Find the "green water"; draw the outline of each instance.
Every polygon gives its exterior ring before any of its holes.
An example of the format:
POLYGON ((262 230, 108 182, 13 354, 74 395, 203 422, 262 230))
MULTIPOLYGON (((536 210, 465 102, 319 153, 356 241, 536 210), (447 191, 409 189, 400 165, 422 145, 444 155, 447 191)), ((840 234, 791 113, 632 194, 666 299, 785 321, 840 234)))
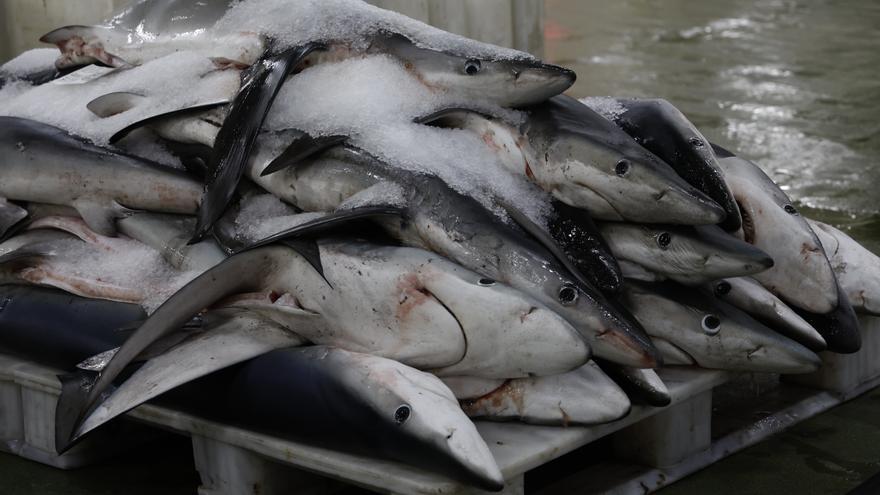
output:
POLYGON ((579 75, 573 96, 605 95, 666 98, 679 108, 711 139, 759 163, 801 206, 807 215, 839 226, 876 252, 880 250, 880 121, 880 3, 875 0, 755 0, 696 1, 682 0, 630 0, 602 1, 546 0, 546 59, 575 69, 579 75))

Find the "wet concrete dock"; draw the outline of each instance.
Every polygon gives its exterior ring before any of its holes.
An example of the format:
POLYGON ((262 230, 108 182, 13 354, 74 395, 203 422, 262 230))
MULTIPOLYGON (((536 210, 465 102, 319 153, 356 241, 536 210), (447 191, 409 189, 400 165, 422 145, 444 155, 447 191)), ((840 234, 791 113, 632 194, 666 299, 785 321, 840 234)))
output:
MULTIPOLYGON (((793 493, 801 495, 828 495, 845 494, 871 478, 880 468, 880 390, 874 390, 852 401, 803 422, 784 432, 713 465, 658 492, 662 495, 683 495, 700 494, 727 495, 793 493)), ((199 483, 192 459, 189 438, 160 434, 153 443, 100 465, 72 471, 61 471, 6 454, 0 454, 0 494, 31 495, 194 494, 199 483)), ((553 482, 553 472, 526 476, 526 493, 561 494, 563 487, 553 482)), ((364 493, 353 488, 346 493, 364 493)))

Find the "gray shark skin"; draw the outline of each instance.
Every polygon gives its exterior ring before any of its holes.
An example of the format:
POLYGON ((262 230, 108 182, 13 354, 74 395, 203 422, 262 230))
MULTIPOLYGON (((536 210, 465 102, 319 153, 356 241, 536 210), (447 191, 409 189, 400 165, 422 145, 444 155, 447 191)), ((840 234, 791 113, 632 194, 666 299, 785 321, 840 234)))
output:
POLYGON ((512 173, 525 176, 566 204, 589 211, 594 218, 606 220, 623 220, 653 223, 708 224, 719 222, 724 214, 719 206, 676 174, 672 168, 640 145, 627 134, 580 102, 566 96, 556 96, 545 102, 523 109, 524 121, 519 124, 509 123, 480 111, 466 108, 447 108, 416 119, 417 123, 442 127, 465 129, 478 134, 512 173))
POLYGON ((615 102, 623 107, 625 111, 616 115, 613 122, 635 139, 640 144, 671 166, 682 178, 708 196, 725 210, 726 216, 720 226, 728 231, 737 231, 741 225, 740 213, 733 196, 718 165, 717 160, 709 142, 685 116, 666 99, 612 98, 615 102))
POLYGON ((488 490, 500 490, 504 483, 494 459, 471 421, 464 415, 451 391, 436 377, 387 359, 320 346, 274 351, 239 367, 181 388, 175 399, 189 395, 196 412, 225 421, 248 425, 259 430, 280 436, 362 454, 393 459, 452 477, 488 490))
POLYGON ((736 307, 768 325, 769 327, 817 352, 825 350, 827 345, 824 339, 814 328, 783 302, 756 281, 748 277, 738 277, 719 280, 708 284, 704 287, 718 298, 736 307))
POLYGON ((192 242, 202 240, 229 205, 246 167, 261 127, 285 79, 310 52, 321 47, 317 43, 268 54, 249 70, 223 124, 216 135, 212 160, 213 171, 206 184, 205 191, 198 213, 198 220, 192 242))
POLYGON ((195 218, 186 216, 161 214, 139 212, 117 221, 117 227, 122 234, 141 242, 160 252, 165 260, 176 269, 184 271, 195 270, 203 271, 215 266, 227 258, 226 253, 211 239, 195 244, 188 244, 192 230, 195 224, 195 218))
POLYGON ((586 208, 596 219, 654 223, 671 223, 689 225, 716 224, 725 218, 724 210, 707 196, 686 182, 668 165, 633 140, 630 136, 582 103, 567 96, 557 96, 544 103, 526 109, 529 114, 524 132, 528 139, 535 161, 528 164, 528 171, 543 188, 571 206, 586 208))
POLYGON ((119 329, 141 320, 147 316, 139 305, 83 298, 56 289, 21 285, 1 285, 0 293, 0 346, 4 351, 37 360, 41 363, 67 370, 71 369, 86 356, 96 354, 121 343, 125 336, 119 329), (80 330, 78 334, 70 330, 80 330))
POLYGON ((124 9, 112 17, 108 22, 111 27, 132 31, 137 30, 147 36, 156 36, 188 33, 211 26, 221 19, 235 2, 231 0, 138 0, 131 3, 124 9))
POLYGON ((672 398, 667 387, 653 369, 640 369, 622 366, 600 359, 595 359, 596 363, 602 371, 618 385, 629 397, 633 404, 644 404, 654 407, 664 407, 671 404, 672 398))
POLYGON ((774 260, 761 250, 728 234, 717 226, 702 226, 688 227, 665 225, 644 225, 608 222, 599 224, 599 229, 617 260, 633 263, 651 272, 687 285, 696 285, 713 281, 720 278, 750 275, 762 272, 773 266, 774 260))
MULTIPOLYGON (((504 223, 474 199, 459 194, 438 178, 392 168, 361 151, 340 146, 325 153, 321 159, 260 178, 260 172, 265 165, 252 165, 249 176, 283 199, 307 211, 333 211, 346 201, 354 202, 358 193, 369 195, 372 188, 395 184, 405 197, 390 199, 403 205, 403 217, 385 216, 380 222, 389 233, 406 244, 436 252, 476 272, 525 292, 565 318, 582 334, 597 355, 637 367, 653 367, 657 364, 653 348, 632 318, 614 308, 599 291, 570 273, 546 249, 518 230, 504 223)), ((268 238, 267 242, 307 231, 311 226, 304 225, 268 238)))
POLYGON ((8 83, 16 81, 23 81, 35 86, 42 85, 62 77, 77 69, 76 68, 64 69, 58 69, 53 66, 48 68, 36 69, 30 72, 22 74, 9 74, 0 69, 0 90, 8 83))
POLYGON ((380 32, 371 41, 368 53, 387 53, 398 59, 422 81, 429 87, 451 91, 469 100, 487 101, 506 107, 516 107, 534 104, 560 94, 573 85, 577 75, 571 70, 527 58, 494 60, 475 58, 464 53, 446 52, 419 45, 405 35, 388 32, 380 32))
POLYGON ((46 217, 79 217, 79 213, 74 208, 67 206, 30 202, 24 202, 18 205, 7 202, 8 207, 4 207, 0 201, 0 218, 4 215, 9 215, 6 217, 20 218, 17 222, 8 227, 5 234, 0 235, 0 243, 4 242, 20 234, 36 221, 46 217))
POLYGON ((625 393, 592 362, 575 370, 557 375, 494 381, 470 377, 451 377, 443 379, 460 401, 463 410, 469 417, 497 421, 518 421, 530 424, 561 426, 586 426, 606 423, 622 418, 630 412, 631 404, 625 393))
POLYGON ((754 163, 736 156, 724 149, 713 145, 720 166, 740 208, 743 224, 739 236, 747 242, 767 252, 773 259, 775 264, 770 270, 754 275, 755 279, 789 305, 814 313, 827 313, 835 309, 838 301, 837 286, 834 273, 818 238, 784 192, 754 163))
POLYGON ((582 365, 589 357, 588 348, 577 333, 562 318, 515 291, 456 267, 435 255, 411 248, 372 246, 360 243, 328 242, 320 249, 322 271, 293 249, 285 246, 270 246, 243 252, 206 271, 165 302, 120 348, 90 386, 78 387, 60 398, 78 428, 103 403, 107 389, 123 369, 152 345, 174 332, 204 308, 230 295, 246 294, 223 302, 226 307, 250 310, 316 343, 335 344, 352 350, 372 352, 442 373, 508 377, 560 373, 582 365))
MULTIPOLYGON (((526 294, 459 266, 432 253, 418 249, 376 245, 362 241, 350 242, 328 240, 319 242, 312 252, 310 263, 340 291, 349 285, 372 292, 384 292, 379 285, 365 280, 373 266, 381 267, 391 262, 398 268, 382 270, 390 274, 399 274, 388 299, 399 315, 407 314, 428 295, 437 299, 454 317, 465 337, 466 349, 462 358, 452 365, 430 368, 438 376, 468 375, 495 378, 550 375, 565 372, 582 364, 589 358, 589 349, 576 330, 563 319, 526 294), (341 274, 347 268, 350 281, 341 274)), ((256 232, 236 232, 235 226, 219 224, 224 235, 217 237, 223 246, 241 247, 258 241, 260 237, 256 232)), ((280 228, 288 224, 301 224, 297 217, 315 218, 322 215, 304 214, 290 217, 266 218, 280 228)), ((295 243, 302 254, 308 252, 307 241, 285 241, 295 243)), ((374 313, 382 310, 379 300, 370 304, 374 313)))
MULTIPOLYGON (((252 33, 224 32, 214 27, 236 2, 225 0, 197 1, 189 0, 144 0, 126 9, 102 26, 69 26, 57 29, 43 36, 40 41, 57 45, 62 53, 56 64, 60 69, 98 62, 111 66, 138 65, 148 60, 179 50, 196 50, 227 64, 246 67, 254 63, 269 47, 269 41, 252 33)), ((395 32, 389 26, 363 35, 361 43, 331 39, 313 40, 326 46, 326 53, 316 53, 302 61, 302 67, 375 53, 388 54, 398 59, 428 87, 459 92, 464 98, 485 100, 510 107, 534 104, 561 93, 574 84, 576 76, 573 71, 541 62, 525 53, 514 53, 489 57, 482 53, 470 52, 467 44, 453 43, 441 50, 406 33, 395 32)))
POLYGON ((623 277, 620 268, 607 243, 602 236, 598 228, 585 210, 574 208, 559 201, 552 201, 553 212, 549 221, 549 232, 578 270, 586 276, 590 282, 604 292, 612 295, 619 292, 623 277))
POLYGON ((127 214, 127 209, 142 209, 159 212, 192 214, 196 212, 201 194, 201 185, 179 171, 138 158, 93 145, 53 126, 14 117, 0 117, 0 151, 3 180, 0 184, 0 198, 73 206, 89 226, 98 233, 111 236, 115 234, 114 220, 127 214))
POLYGON ((817 235, 828 257, 837 278, 853 307, 857 312, 880 317, 880 258, 866 249, 846 234, 831 226, 817 221, 808 220, 809 224, 817 235))
MULTIPOLYGON (((341 448, 350 448, 352 435, 364 439, 357 443, 372 453, 414 464, 492 489, 499 487, 500 475, 473 427, 461 412, 454 398, 435 378, 381 358, 350 353, 336 349, 312 347, 308 350, 285 349, 214 376, 185 385, 176 397, 172 391, 173 402, 184 404, 190 399, 201 407, 200 413, 256 429, 290 437, 299 434, 323 443, 329 439, 341 448), (403 404, 409 407, 409 416, 398 423, 394 415, 403 404), (406 377, 398 382, 387 380, 389 376, 406 377), (322 423, 310 423, 307 418, 320 419, 322 423), (455 428, 454 440, 446 437, 455 428), (240 403, 246 394, 247 404, 240 403)), ((70 371, 78 361, 123 343, 127 334, 118 330, 144 318, 143 310, 135 305, 81 298, 52 289, 5 285, 0 287, 0 349, 70 371)), ((75 385, 81 373, 64 377, 65 386, 75 385)), ((69 419, 60 408, 57 421, 62 427, 69 419)))
MULTIPOLYGON (((282 327, 251 312, 223 310, 209 315, 197 330, 191 329, 175 339, 176 343, 167 348, 160 344, 161 349, 148 351, 145 356, 155 354, 114 389, 102 401, 78 426, 71 437, 71 444, 88 433, 131 409, 176 387, 216 371, 278 349, 306 345, 307 341, 282 327)), ((98 371, 103 360, 99 354, 98 359, 89 359, 89 368, 98 371)), ((308 325, 309 315, 303 315, 302 325, 308 325)), ((69 418, 64 418, 65 429, 69 418)))
MULTIPOLYGON (((632 281, 625 287, 622 302, 641 321, 652 338, 665 341, 670 348, 677 349, 700 367, 725 370, 782 373, 808 373, 817 370, 821 363, 818 356, 803 346, 773 331, 734 307, 696 290, 671 283, 648 285, 632 281)), ((691 364, 688 362, 679 362, 675 364, 691 364)))
MULTIPOLYGON (((469 59, 419 47, 401 34, 381 33, 374 38, 368 51, 389 54, 398 58, 415 72, 425 84, 431 87, 451 88, 473 98, 487 99, 505 105, 522 105, 542 100, 566 90, 574 81, 573 73, 560 68, 518 61, 519 68, 512 66, 512 62, 469 59)), ((314 43, 309 45, 289 49, 276 56, 264 58, 253 67, 216 138, 215 155, 217 161, 213 174, 207 184, 194 240, 201 240, 227 207, 244 171, 259 130, 284 79, 300 64, 313 64, 309 57, 312 52, 322 53, 330 49, 326 43, 314 43)))
POLYGON ((812 313, 797 307, 792 308, 818 331, 826 342, 828 351, 844 354, 856 353, 861 347, 861 331, 858 318, 845 292, 845 291, 836 280, 838 299, 835 309, 827 313, 812 313))
POLYGON ((112 67, 126 67, 142 63, 181 50, 194 50, 228 64, 247 66, 253 64, 265 49, 265 41, 259 36, 247 33, 217 33, 210 30, 228 11, 233 2, 225 0, 195 1, 188 0, 142 0, 129 7, 102 25, 69 25, 54 30, 42 36, 39 41, 56 45, 61 53, 55 64, 59 70, 74 68, 95 63, 99 63, 112 67))

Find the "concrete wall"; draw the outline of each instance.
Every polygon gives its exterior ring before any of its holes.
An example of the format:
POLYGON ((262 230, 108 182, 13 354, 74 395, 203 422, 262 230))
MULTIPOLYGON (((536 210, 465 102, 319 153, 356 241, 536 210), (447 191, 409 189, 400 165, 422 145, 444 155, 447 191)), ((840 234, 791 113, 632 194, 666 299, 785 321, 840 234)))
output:
MULTIPOLYGON (((449 31, 484 41, 528 51, 539 56, 543 55, 543 0, 367 0, 376 5, 397 11, 449 31)), ((98 22, 126 4, 128 0, 0 0, 0 63, 27 49, 46 46, 37 41, 45 33, 57 27, 73 24, 92 24, 98 22)))

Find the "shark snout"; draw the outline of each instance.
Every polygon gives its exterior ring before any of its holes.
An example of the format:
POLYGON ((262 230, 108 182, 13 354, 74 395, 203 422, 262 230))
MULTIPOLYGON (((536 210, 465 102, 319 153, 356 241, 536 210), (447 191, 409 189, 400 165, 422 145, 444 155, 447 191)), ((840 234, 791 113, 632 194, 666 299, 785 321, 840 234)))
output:
POLYGON ((819 356, 805 347, 791 340, 780 338, 780 342, 776 343, 759 344, 747 352, 746 359, 751 370, 785 374, 795 374, 816 372, 822 364, 819 356))
POLYGON ((735 276, 744 276, 762 272, 774 266, 773 258, 761 250, 732 238, 727 246, 719 246, 711 252, 705 255, 704 271, 709 276, 720 278, 735 276))
POLYGON ((513 85, 519 89, 518 94, 512 96, 509 103, 513 106, 519 106, 539 103, 545 100, 562 93, 573 85, 576 79, 576 73, 569 69, 549 64, 519 65, 514 63, 510 69, 513 79, 513 85))
POLYGON ((590 358, 590 347, 566 319, 529 296, 509 286, 484 278, 477 283, 466 277, 426 270, 424 280, 426 286, 460 325, 466 342, 466 350, 462 361, 437 371, 446 376, 478 371, 481 375, 502 378, 563 373, 582 365, 590 358))
POLYGON ((627 366, 638 368, 656 368, 662 365, 662 358, 660 353, 652 343, 647 335, 626 326, 605 327, 595 334, 595 338, 590 343, 596 355, 610 361, 627 366))
POLYGON ((683 187, 676 185, 669 185, 654 196, 656 207, 663 210, 672 221, 670 222, 685 225, 709 225, 721 223, 726 217, 726 213, 720 205, 701 192, 691 187, 683 187))

